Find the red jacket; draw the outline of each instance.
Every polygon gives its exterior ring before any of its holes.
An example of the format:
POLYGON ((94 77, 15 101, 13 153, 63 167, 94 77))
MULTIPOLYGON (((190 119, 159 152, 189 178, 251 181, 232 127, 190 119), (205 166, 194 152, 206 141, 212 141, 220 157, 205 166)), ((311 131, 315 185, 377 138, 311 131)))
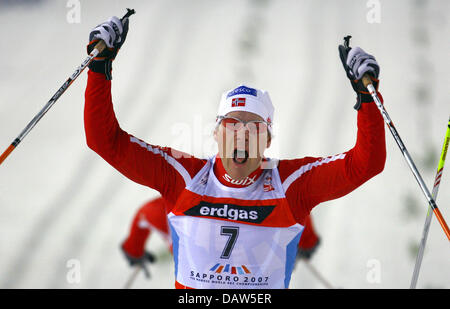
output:
MULTIPOLYGON (((130 228, 130 232, 123 245, 123 249, 130 255, 137 258, 144 254, 145 246, 147 240, 152 230, 156 230, 168 238, 169 236, 169 227, 167 221, 167 214, 172 207, 162 198, 155 198, 143 204, 136 213, 134 217, 130 228)), ((311 215, 306 218, 305 228, 302 234, 301 240, 299 244, 299 249, 308 250, 316 246, 319 239, 314 229, 312 222, 311 215)))
MULTIPOLYGON (((138 139, 121 129, 114 113, 111 92, 111 81, 106 80, 104 75, 89 71, 88 80, 85 96, 85 126, 87 145, 121 173, 133 181, 157 190, 170 205, 174 205, 186 185, 186 180, 194 177, 207 161, 180 152, 171 148, 152 145, 138 139)), ((278 168, 290 209, 296 221, 304 226, 312 208, 323 202, 341 197, 352 191, 383 170, 386 157, 384 122, 374 102, 363 104, 357 115, 357 134, 355 146, 348 151, 334 156, 324 157, 307 157, 289 160, 279 160, 278 168)))

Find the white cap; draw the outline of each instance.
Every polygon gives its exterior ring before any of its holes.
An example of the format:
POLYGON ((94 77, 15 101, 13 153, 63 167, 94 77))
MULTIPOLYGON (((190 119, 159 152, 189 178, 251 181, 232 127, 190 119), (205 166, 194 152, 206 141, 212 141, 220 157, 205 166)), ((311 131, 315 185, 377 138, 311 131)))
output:
POLYGON ((225 92, 222 95, 219 107, 218 116, 224 116, 229 113, 235 111, 244 111, 256 114, 265 120, 268 124, 268 129, 271 134, 272 132, 272 124, 274 113, 274 109, 269 95, 267 91, 248 87, 244 85, 241 85, 236 88, 225 92))

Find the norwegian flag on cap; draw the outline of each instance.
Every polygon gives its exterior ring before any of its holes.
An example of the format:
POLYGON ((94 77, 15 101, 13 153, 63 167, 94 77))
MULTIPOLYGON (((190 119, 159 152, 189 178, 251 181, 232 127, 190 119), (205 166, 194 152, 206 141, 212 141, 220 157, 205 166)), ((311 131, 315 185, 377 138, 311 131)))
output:
POLYGON ((233 99, 232 100, 232 104, 231 102, 232 107, 234 107, 245 106, 246 98, 235 98, 233 99))

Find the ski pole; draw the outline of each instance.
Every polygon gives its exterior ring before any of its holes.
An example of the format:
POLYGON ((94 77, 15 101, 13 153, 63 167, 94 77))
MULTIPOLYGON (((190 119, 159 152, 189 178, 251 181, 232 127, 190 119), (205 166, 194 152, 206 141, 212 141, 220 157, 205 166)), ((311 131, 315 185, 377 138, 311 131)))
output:
MULTIPOLYGON (((105 49, 106 45, 103 41, 99 41, 95 46, 91 53, 88 56, 75 71, 63 84, 39 112, 35 116, 28 124, 23 130, 14 140, 10 145, 0 156, 0 165, 20 143, 25 137, 34 127, 47 112, 83 71, 97 55, 101 53, 105 49)), ((132 9, 127 9, 127 12, 121 20, 122 21, 130 16, 136 12, 132 9)))
POLYGON ((137 276, 141 269, 144 271, 144 274, 147 279, 151 279, 151 275, 149 269, 144 265, 146 264, 139 264, 132 273, 126 283, 124 287, 124 289, 129 289, 135 280, 137 276))
POLYGON ((132 273, 127 281, 124 286, 124 289, 130 289, 137 276, 141 269, 141 267, 139 266, 135 268, 135 269, 132 273))
POLYGON ((305 260, 304 261, 307 267, 313 274, 326 288, 330 289, 334 289, 334 287, 321 275, 318 271, 309 261, 305 260))
POLYGON ((436 216, 447 237, 450 242, 450 231, 447 224, 438 207, 435 201, 431 195, 420 174, 411 157, 399 135, 386 110, 378 97, 375 89, 369 76, 365 75, 362 78, 362 82, 369 92, 374 100, 384 119, 403 155, 407 163, 414 175, 416 179, 432 210, 436 216))
MULTIPOLYGON (((419 274, 424 252, 428 234, 429 229, 433 214, 430 207, 429 207, 426 218, 419 249, 416 260, 415 266, 411 283, 410 288, 415 290, 417 283, 419 274)), ((435 178, 434 185, 432 193, 433 198, 436 199, 438 193, 440 182, 442 175, 448 148, 450 140, 450 117, 449 120, 445 138, 435 178)))

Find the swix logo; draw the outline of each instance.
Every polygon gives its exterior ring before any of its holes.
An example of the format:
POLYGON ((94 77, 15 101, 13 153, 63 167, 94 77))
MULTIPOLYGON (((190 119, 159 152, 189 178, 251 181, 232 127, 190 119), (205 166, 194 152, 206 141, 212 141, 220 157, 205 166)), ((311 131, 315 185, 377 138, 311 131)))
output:
POLYGON ((232 184, 237 185, 243 186, 247 186, 255 182, 255 181, 257 174, 250 178, 248 175, 246 178, 239 180, 232 179, 226 172, 224 176, 222 176, 224 180, 232 184))
POLYGON ((264 221, 272 212, 276 205, 258 206, 245 206, 229 204, 210 203, 202 200, 199 204, 191 208, 184 212, 184 214, 189 216, 208 217, 212 217, 220 219, 225 219, 229 220, 245 222, 254 223, 258 224, 264 221))
POLYGON ((236 98, 232 99, 232 101, 231 106, 234 107, 241 107, 245 106, 246 102, 246 98, 236 98))
POLYGON ((250 270, 244 265, 236 266, 230 266, 230 264, 221 265, 220 263, 216 263, 210 270, 210 272, 221 273, 240 274, 251 274, 250 270))

